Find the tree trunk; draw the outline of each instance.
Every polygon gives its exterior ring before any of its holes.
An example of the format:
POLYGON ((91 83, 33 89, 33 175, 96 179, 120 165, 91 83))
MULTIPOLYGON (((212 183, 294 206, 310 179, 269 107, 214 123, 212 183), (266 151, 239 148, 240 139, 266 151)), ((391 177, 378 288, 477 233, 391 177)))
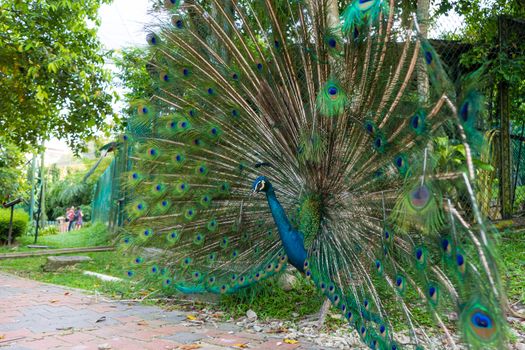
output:
MULTIPOLYGON (((420 56, 418 60, 417 69, 417 78, 418 94, 421 102, 425 103, 428 99, 429 89, 429 79, 427 71, 426 63, 424 57, 420 56)), ((430 5, 430 0, 417 0, 417 18, 420 30, 421 37, 427 38, 428 32, 429 11, 430 5)))

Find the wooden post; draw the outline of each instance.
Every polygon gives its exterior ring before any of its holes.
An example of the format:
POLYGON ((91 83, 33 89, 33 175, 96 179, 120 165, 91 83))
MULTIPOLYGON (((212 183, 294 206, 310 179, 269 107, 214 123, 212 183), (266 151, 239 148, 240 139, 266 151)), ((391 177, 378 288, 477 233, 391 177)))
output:
MULTIPOLYGON (((499 94, 500 130, 500 190, 501 214, 503 219, 507 219, 511 218, 512 214, 511 158, 510 125, 509 92, 509 83, 503 79, 499 83, 499 94)), ((499 38, 500 50, 504 50, 506 42, 505 38, 506 32, 506 23, 501 15, 498 20, 499 38)))

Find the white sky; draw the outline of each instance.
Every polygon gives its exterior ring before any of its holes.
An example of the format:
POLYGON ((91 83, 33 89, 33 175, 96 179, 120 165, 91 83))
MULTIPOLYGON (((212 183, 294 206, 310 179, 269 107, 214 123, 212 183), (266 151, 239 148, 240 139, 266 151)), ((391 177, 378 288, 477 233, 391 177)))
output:
MULTIPOLYGON (((110 5, 102 5, 99 11, 99 15, 101 20, 101 25, 99 29, 98 34, 100 40, 106 49, 117 50, 124 47, 145 45, 146 43, 144 27, 146 23, 151 22, 151 18, 148 15, 148 0, 114 0, 110 5)), ((57 162, 71 153, 68 148, 65 142, 53 138, 45 144, 47 149, 46 156, 46 164, 52 164, 57 162)), ((121 104, 116 104, 113 109, 117 112, 121 109, 121 104)), ((112 63, 109 63, 107 69, 113 69, 112 63)))
POLYGON ((144 28, 145 24, 150 22, 148 14, 148 0, 115 0, 109 5, 102 5, 99 13, 101 20, 101 25, 99 29, 99 37, 102 43, 109 49, 118 49, 126 46, 141 45, 146 43, 144 28))

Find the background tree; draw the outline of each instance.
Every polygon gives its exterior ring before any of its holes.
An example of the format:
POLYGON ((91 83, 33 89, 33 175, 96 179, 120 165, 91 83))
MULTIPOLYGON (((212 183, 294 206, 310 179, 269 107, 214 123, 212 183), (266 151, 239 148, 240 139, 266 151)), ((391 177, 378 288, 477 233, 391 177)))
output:
POLYGON ((15 145, 7 142, 0 136, 0 205, 5 199, 6 201, 8 194, 13 199, 23 194, 27 190, 28 186, 25 180, 25 169, 23 165, 25 160, 23 153, 21 153, 15 145))
POLYGON ((118 70, 116 74, 119 86, 124 89, 124 101, 126 104, 124 108, 121 112, 127 117, 135 116, 135 109, 131 107, 134 101, 142 99, 146 99, 154 95, 156 90, 151 77, 154 68, 148 65, 149 57, 149 51, 139 47, 127 47, 115 53, 114 60, 118 70))
POLYGON ((110 76, 103 66, 106 56, 97 37, 97 29, 99 22, 97 15, 101 3, 108 3, 112 0, 87 0, 83 1, 65 0, 58 1, 50 0, 5 0, 0 3, 0 103, 2 110, 0 117, 0 135, 5 140, 25 150, 38 144, 53 135, 66 140, 76 152, 83 147, 83 141, 92 136, 97 129, 107 129, 107 117, 112 114, 112 103, 113 97, 108 91, 110 76))
POLYGON ((84 217, 84 221, 91 221, 91 204, 93 197, 94 188, 99 178, 109 165, 114 157, 107 155, 101 162, 91 175, 84 181, 85 176, 87 172, 98 159, 83 159, 81 167, 68 169, 64 177, 58 176, 58 169, 53 166, 49 167, 45 171, 47 177, 46 182, 46 190, 45 201, 46 215, 50 220, 54 220, 60 216, 64 216, 67 208, 72 206, 82 208, 84 217))

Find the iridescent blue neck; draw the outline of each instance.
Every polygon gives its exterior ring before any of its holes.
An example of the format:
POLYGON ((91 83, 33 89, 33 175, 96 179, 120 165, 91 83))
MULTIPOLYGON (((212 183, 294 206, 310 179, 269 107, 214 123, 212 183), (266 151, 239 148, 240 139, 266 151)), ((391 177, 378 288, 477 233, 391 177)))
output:
POLYGON ((266 194, 268 202, 273 218, 278 230, 283 246, 288 257, 288 261, 299 270, 303 272, 303 264, 307 257, 307 253, 304 247, 304 240, 302 235, 298 231, 293 229, 284 210, 278 200, 272 185, 270 183, 266 194))

